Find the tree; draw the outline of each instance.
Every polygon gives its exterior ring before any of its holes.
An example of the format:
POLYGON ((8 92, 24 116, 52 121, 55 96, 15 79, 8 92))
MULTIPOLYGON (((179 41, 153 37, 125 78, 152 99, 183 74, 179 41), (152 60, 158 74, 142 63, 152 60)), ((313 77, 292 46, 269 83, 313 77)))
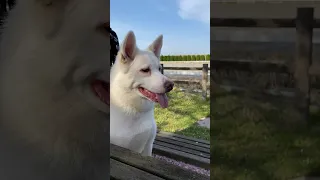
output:
POLYGON ((207 54, 206 56, 206 60, 209 61, 210 61, 210 54, 207 54))
POLYGON ((191 61, 195 61, 196 59, 195 55, 191 55, 191 61))

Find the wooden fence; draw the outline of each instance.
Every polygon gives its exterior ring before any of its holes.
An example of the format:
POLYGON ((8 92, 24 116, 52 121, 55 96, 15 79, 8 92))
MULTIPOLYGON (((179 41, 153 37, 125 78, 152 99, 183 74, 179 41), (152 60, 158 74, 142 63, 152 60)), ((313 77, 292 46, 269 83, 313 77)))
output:
MULTIPOLYGON (((186 71, 191 70, 202 70, 202 79, 199 81, 195 80, 194 82, 199 83, 201 84, 202 90, 202 96, 205 101, 207 99, 208 85, 208 76, 209 68, 208 64, 203 64, 202 67, 164 67, 162 63, 161 65, 161 73, 164 74, 164 70, 182 70, 186 71)), ((184 83, 187 81, 180 79, 175 79, 174 82, 179 83, 184 83)), ((190 82, 189 80, 186 82, 190 82)))
MULTIPOLYGON (((296 19, 229 19, 211 18, 211 27, 235 27, 258 28, 262 27, 267 28, 296 28, 296 52, 294 62, 290 64, 279 62, 243 60, 227 60, 215 59, 213 54, 212 56, 211 65, 214 71, 231 70, 243 71, 253 73, 268 73, 270 72, 286 74, 293 77, 294 83, 294 101, 295 107, 299 115, 301 115, 300 119, 306 123, 309 118, 310 95, 311 85, 310 75, 316 76, 320 74, 320 67, 317 63, 312 63, 312 46, 313 28, 317 26, 319 21, 314 20, 314 8, 297 8, 296 19), (268 23, 262 23, 264 22, 270 22, 268 23)), ((217 81, 213 75, 211 80, 217 81)), ((251 88, 250 86, 245 88, 251 88)))

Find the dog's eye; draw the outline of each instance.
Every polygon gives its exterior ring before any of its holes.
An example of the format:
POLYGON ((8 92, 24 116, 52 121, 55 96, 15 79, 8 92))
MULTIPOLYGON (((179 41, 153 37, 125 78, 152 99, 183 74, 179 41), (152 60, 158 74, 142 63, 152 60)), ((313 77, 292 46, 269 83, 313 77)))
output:
POLYGON ((144 73, 149 73, 150 72, 150 68, 146 68, 139 70, 144 73))

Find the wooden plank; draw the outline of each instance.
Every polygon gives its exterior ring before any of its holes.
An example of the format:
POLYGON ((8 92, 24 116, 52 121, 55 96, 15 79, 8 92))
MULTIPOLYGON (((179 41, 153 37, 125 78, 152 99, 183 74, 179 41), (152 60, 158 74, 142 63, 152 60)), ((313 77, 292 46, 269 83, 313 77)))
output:
POLYGON ((157 136, 155 140, 156 141, 164 142, 167 143, 174 144, 178 146, 184 147, 195 150, 205 153, 210 154, 210 148, 206 148, 195 145, 190 144, 181 142, 174 140, 170 139, 157 136))
POLYGON ((185 147, 176 145, 171 143, 163 142, 159 141, 155 141, 154 144, 164 147, 165 147, 179 151, 190 154, 197 156, 206 158, 210 159, 210 154, 199 151, 185 147))
POLYGON ((111 151, 110 156, 113 159, 139 169, 167 180, 207 180, 210 178, 209 177, 199 174, 193 172, 165 162, 163 161, 158 160, 151 157, 144 157, 139 154, 135 153, 123 148, 110 144, 111 151))
POLYGON ((145 172, 141 170, 128 165, 117 161, 113 159, 110 159, 110 175, 112 179, 121 180, 152 180, 165 180, 165 179, 158 177, 149 173, 145 172))
POLYGON ((300 7, 315 7, 315 19, 318 19, 320 16, 320 3, 317 1, 299 0, 300 1, 292 0, 287 0, 287 2, 270 3, 266 2, 261 2, 257 3, 250 0, 242 0, 247 2, 245 3, 238 3, 239 1, 233 0, 237 3, 224 3, 227 1, 219 2, 211 1, 210 10, 210 17, 219 18, 243 18, 266 19, 292 19, 296 18, 296 9, 300 7), (269 11, 272 10, 272 13, 269 11))
MULTIPOLYGON (((210 22, 210 26, 213 27, 238 27, 257 28, 291 28, 296 27, 296 24, 295 19, 263 19, 243 18, 234 18, 230 19, 220 18, 211 18, 210 22)), ((318 19, 313 21, 313 24, 314 28, 320 28, 320 20, 318 19)))
POLYGON ((210 148, 210 145, 201 143, 199 142, 194 141, 181 138, 175 137, 169 135, 161 134, 157 134, 157 136, 166 138, 174 140, 180 142, 187 143, 187 144, 199 146, 199 147, 210 148))
POLYGON ((209 69, 208 64, 203 64, 202 71, 202 84, 201 82, 202 88, 202 96, 205 101, 207 98, 207 89, 208 77, 208 73, 209 69))
POLYGON ((191 137, 189 137, 173 133, 161 131, 157 134, 160 135, 158 134, 167 135, 173 137, 178 137, 176 138, 184 139, 197 142, 197 144, 200 143, 210 145, 210 141, 199 139, 191 137))
POLYGON ((153 153, 168 157, 173 159, 197 166, 207 169, 211 168, 210 167, 210 159, 183 152, 177 150, 154 144, 153 149, 153 153))
POLYGON ((290 0, 210 0, 211 3, 238 3, 236 4, 242 3, 247 4, 258 3, 262 3, 267 4, 265 3, 273 4, 271 3, 275 4, 276 2, 277 6, 279 3, 287 5, 289 2, 289 4, 293 2, 301 5, 301 4, 314 5, 313 3, 317 2, 316 1, 312 2, 314 1, 297 0, 294 1, 290 0))
POLYGON ((201 70, 204 68, 200 67, 164 67, 165 70, 201 70))
POLYGON ((310 87, 309 68, 312 62, 312 48, 313 26, 312 24, 313 20, 313 12, 314 12, 313 8, 299 8, 297 12, 296 30, 297 32, 296 51, 295 70, 294 74, 297 94, 297 101, 296 106, 298 111, 301 115, 302 120, 307 121, 309 118, 310 93, 310 87))
MULTIPOLYGON (((294 58, 295 44, 295 33, 294 31, 292 42, 281 42, 273 41, 274 36, 273 38, 270 34, 265 36, 261 35, 261 36, 256 34, 251 37, 256 38, 260 40, 254 41, 252 39, 247 41, 233 41, 233 39, 239 38, 241 33, 235 33, 232 35, 220 36, 226 40, 221 41, 211 40, 211 45, 210 43, 211 48, 210 52, 216 56, 213 56, 213 60, 231 60, 235 59, 244 60, 265 61, 280 62, 292 62, 294 58), (266 39, 262 38, 266 37, 266 39)), ((241 40, 242 40, 249 35, 245 34, 245 35, 240 37, 241 40)), ((314 44, 315 48, 318 48, 320 44, 314 44)))
POLYGON ((164 74, 164 67, 162 63, 161 66, 161 74, 164 74))
POLYGON ((184 80, 172 78, 170 78, 173 82, 178 83, 188 84, 193 83, 201 83, 201 80, 192 80, 188 79, 184 80))
MULTIPOLYGON (((271 98, 271 96, 282 96, 290 98, 294 98, 296 96, 295 92, 293 88, 284 88, 282 89, 262 89, 260 92, 262 97, 263 96, 270 96, 267 98, 271 98)), ((236 86, 220 84, 218 84, 216 85, 223 89, 229 92, 235 92, 236 95, 237 93, 238 92, 246 92, 250 91, 250 89, 244 86, 236 86)))
MULTIPOLYGON (((214 80, 214 73, 210 73, 210 101, 211 102, 210 107, 210 111, 211 115, 212 115, 215 109, 214 108, 213 103, 214 103, 218 102, 216 100, 217 97, 214 94, 215 92, 218 88, 218 87, 215 81, 214 80), (212 92, 213 90, 214 92, 212 92)), ((211 137, 215 138, 214 132, 211 130, 210 131, 210 140, 212 140, 211 137)), ((213 72, 214 66, 211 66, 210 69, 211 72, 213 72)), ((213 129, 213 127, 211 127, 211 125, 213 126, 211 122, 211 119, 210 121, 210 129, 213 129)), ((212 45, 212 43, 209 44, 212 45)))
POLYGON ((230 60, 225 59, 221 60, 217 59, 213 59, 211 62, 214 69, 218 70, 223 69, 229 69, 250 72, 255 72, 268 73, 272 72, 281 73, 288 73, 290 72, 290 68, 284 63, 280 62, 262 61, 244 60, 234 60, 230 59, 230 60))

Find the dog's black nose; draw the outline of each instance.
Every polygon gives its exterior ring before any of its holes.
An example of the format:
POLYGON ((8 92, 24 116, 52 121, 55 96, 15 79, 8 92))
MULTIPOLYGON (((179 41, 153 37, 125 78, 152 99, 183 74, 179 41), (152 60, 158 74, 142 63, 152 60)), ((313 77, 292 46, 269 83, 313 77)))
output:
POLYGON ((166 91, 166 92, 170 92, 173 88, 174 87, 174 83, 171 81, 167 81, 164 83, 164 87, 166 91))

